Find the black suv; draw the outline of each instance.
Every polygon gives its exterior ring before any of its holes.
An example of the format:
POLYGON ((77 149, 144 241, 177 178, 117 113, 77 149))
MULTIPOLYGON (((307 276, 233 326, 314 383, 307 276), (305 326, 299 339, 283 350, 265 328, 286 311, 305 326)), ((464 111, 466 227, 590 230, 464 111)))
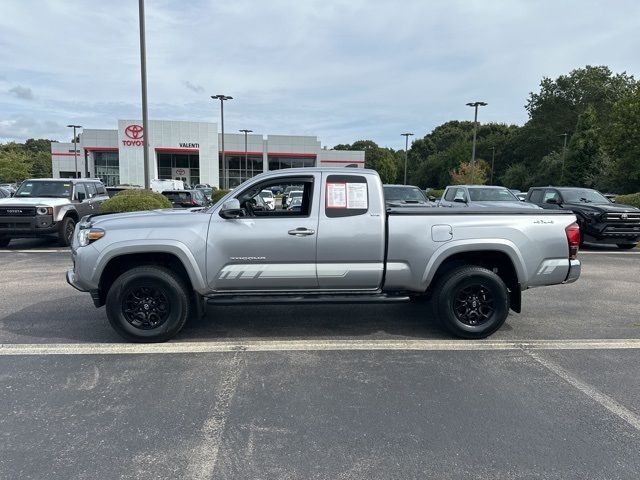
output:
POLYGON ((556 187, 536 187, 529 189, 526 200, 546 209, 554 209, 571 210, 576 216, 580 226, 581 242, 616 244, 619 248, 626 249, 634 248, 640 239, 640 209, 626 205, 615 204, 599 192, 595 190, 584 188, 556 187))

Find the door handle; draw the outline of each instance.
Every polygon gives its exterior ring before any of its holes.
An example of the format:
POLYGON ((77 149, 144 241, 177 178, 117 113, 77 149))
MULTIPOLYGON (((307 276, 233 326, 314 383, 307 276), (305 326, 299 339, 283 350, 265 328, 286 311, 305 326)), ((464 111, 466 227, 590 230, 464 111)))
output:
POLYGON ((287 231, 289 235, 301 237, 315 234, 315 230, 302 227, 300 227, 295 229, 287 231))

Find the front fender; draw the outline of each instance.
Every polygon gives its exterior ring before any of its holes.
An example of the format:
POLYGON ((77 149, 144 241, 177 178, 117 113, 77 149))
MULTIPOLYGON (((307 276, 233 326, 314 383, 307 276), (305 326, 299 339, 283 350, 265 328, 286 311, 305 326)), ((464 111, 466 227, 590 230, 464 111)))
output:
POLYGON ((524 259, 521 253, 514 243, 505 239, 466 239, 462 240, 452 241, 446 243, 436 250, 429 260, 422 278, 422 285, 426 289, 433 279, 438 269, 446 259, 456 254, 477 251, 498 251, 506 254, 510 259, 514 266, 518 278, 518 282, 524 286, 528 277, 528 273, 524 259))
MULTIPOLYGON (((189 248, 181 242, 174 240, 156 240, 145 239, 141 240, 133 240, 121 241, 110 244, 100 252, 96 262, 92 276, 92 284, 98 285, 103 272, 109 261, 119 256, 140 253, 165 253, 174 255, 181 261, 190 279, 192 285, 195 290, 201 293, 205 293, 207 289, 205 278, 197 260, 189 248)), ((201 258, 201 264, 205 265, 205 259, 201 258)))
POLYGON ((54 208, 54 212, 53 221, 55 222, 59 222, 63 220, 66 215, 70 212, 74 212, 77 217, 77 211, 76 211, 74 206, 72 205, 63 205, 63 206, 56 208, 54 208))

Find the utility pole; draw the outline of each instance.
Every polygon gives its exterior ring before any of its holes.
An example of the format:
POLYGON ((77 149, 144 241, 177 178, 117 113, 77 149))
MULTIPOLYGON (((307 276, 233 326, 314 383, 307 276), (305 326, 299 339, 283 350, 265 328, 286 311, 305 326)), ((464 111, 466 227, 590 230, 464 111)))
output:
POLYGON ((219 94, 210 97, 215 100, 220 100, 221 114, 221 139, 222 159, 222 163, 224 188, 227 189, 229 188, 229 183, 228 172, 226 166, 226 162, 224 140, 224 101, 233 99, 233 97, 219 94))
POLYGON ((405 153, 404 174, 404 185, 408 184, 407 183, 407 173, 408 153, 408 140, 409 136, 413 136, 415 134, 411 133, 402 133, 401 136, 404 136, 406 141, 405 142, 405 153))
POLYGON ((74 178, 79 178, 78 173, 78 169, 77 148, 77 138, 76 129, 81 128, 83 126, 70 124, 66 126, 73 129, 73 137, 74 153, 75 167, 74 174, 74 178))
POLYGON ((474 102, 470 102, 465 105, 475 108, 474 120, 473 143, 472 149, 471 168, 471 183, 474 183, 475 163, 476 144, 477 132, 477 128, 478 122, 477 124, 478 108, 480 106, 484 106, 489 105, 485 102, 478 101, 474 102))
POLYGON ((247 139, 248 133, 252 133, 253 131, 249 129, 240 129, 239 131, 244 133, 245 147, 245 175, 248 179, 249 178, 248 173, 248 146, 247 139))
POLYGON ((146 51, 145 28, 145 21, 144 0, 139 0, 139 14, 140 46, 141 68, 142 107, 142 137, 143 145, 144 167, 144 185, 145 189, 150 189, 149 157, 148 130, 148 116, 147 93, 146 51))
POLYGON ((493 176, 494 170, 495 152, 495 146, 493 146, 491 147, 492 151, 492 158, 491 167, 490 184, 493 185, 493 176))
POLYGON ((562 154, 562 158, 561 177, 560 182, 562 187, 564 184, 564 178, 565 164, 566 152, 568 133, 564 133, 559 135, 560 137, 564 137, 563 149, 562 154))

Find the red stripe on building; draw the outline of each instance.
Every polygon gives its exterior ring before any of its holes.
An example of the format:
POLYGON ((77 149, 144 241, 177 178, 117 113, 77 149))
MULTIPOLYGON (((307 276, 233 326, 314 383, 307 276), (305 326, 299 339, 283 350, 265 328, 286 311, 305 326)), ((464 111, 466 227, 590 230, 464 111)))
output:
POLYGON ((352 160, 321 160, 320 163, 339 163, 358 164, 364 164, 365 162, 366 161, 352 160))
MULTIPOLYGON (((231 151, 225 150, 225 156, 229 155, 238 156, 245 156, 245 151, 231 151)), ((262 156, 264 152, 260 151, 248 151, 246 154, 250 156, 262 156)), ((219 151, 220 155, 223 151, 219 151)))
POLYGON ((295 157, 303 157, 316 158, 317 154, 313 153, 295 153, 273 152, 267 152, 269 157, 270 156, 274 156, 295 157))
POLYGON ((84 147, 84 150, 89 152, 94 151, 117 151, 119 150, 118 147, 84 147))

